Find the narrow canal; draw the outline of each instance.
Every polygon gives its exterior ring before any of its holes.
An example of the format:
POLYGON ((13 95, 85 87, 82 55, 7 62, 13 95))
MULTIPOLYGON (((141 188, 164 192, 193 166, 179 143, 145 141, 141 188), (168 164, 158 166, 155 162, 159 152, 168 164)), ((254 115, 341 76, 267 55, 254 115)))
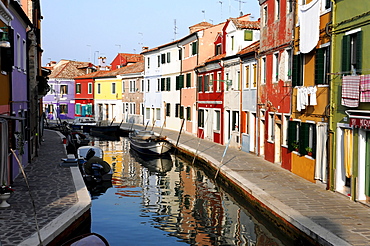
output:
POLYGON ((94 145, 103 148, 105 155, 105 160, 110 163, 114 171, 112 182, 98 187, 89 188, 92 199, 92 220, 91 231, 103 235, 112 246, 119 245, 240 245, 294 245, 294 243, 277 230, 261 223, 261 219, 252 217, 250 212, 235 203, 232 197, 220 188, 200 170, 195 167, 173 155, 160 159, 147 159, 130 150, 128 138, 121 138, 120 141, 95 141, 94 145))

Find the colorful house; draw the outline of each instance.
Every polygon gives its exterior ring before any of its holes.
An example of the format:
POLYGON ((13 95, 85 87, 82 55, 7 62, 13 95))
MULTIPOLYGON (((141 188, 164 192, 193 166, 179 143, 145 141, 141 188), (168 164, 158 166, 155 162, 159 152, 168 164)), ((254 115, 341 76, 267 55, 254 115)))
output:
POLYGON ((257 126, 256 130, 257 140, 257 154, 263 157, 270 162, 277 163, 283 167, 290 170, 290 153, 286 142, 287 134, 287 123, 290 117, 291 109, 291 68, 293 25, 293 2, 289 1, 269 0, 260 0, 261 13, 260 32, 260 46, 258 58, 259 68, 258 98, 257 103, 257 126))
POLYGON ((369 167, 370 161, 370 103, 369 90, 370 58, 365 43, 370 34, 370 26, 369 24, 370 16, 368 11, 370 7, 368 2, 354 0, 352 1, 333 1, 332 46, 332 69, 330 77, 331 98, 330 105, 330 124, 329 122, 331 152, 329 153, 331 166, 330 173, 330 189, 337 191, 350 197, 351 199, 368 203, 370 195, 370 171, 369 167))
POLYGON ((90 73, 80 76, 74 78, 75 82, 75 117, 94 117, 95 114, 94 109, 94 77, 97 77, 107 72, 108 71, 98 71, 90 73))
POLYGON ((327 183, 328 177, 328 161, 327 156, 328 122, 327 107, 329 103, 329 80, 327 75, 330 70, 330 60, 331 38, 327 28, 331 20, 331 8, 330 1, 306 1, 306 5, 299 5, 296 14, 299 18, 299 22, 295 23, 294 48, 293 53, 292 90, 292 105, 290 122, 288 120, 288 150, 291 151, 291 171, 296 174, 312 182, 327 183))
POLYGON ((123 114, 122 118, 124 122, 139 124, 143 124, 144 111, 144 107, 143 96, 145 88, 144 79, 144 60, 135 63, 122 68, 117 76, 122 82, 122 96, 123 110, 123 114))
POLYGON ((83 75, 96 71, 94 67, 91 63, 85 62, 81 62, 66 60, 61 60, 54 66, 52 72, 49 77, 49 84, 51 89, 48 94, 44 98, 44 110, 46 114, 48 119, 54 119, 52 120, 61 119, 74 119, 75 115, 75 82, 74 78, 83 75))

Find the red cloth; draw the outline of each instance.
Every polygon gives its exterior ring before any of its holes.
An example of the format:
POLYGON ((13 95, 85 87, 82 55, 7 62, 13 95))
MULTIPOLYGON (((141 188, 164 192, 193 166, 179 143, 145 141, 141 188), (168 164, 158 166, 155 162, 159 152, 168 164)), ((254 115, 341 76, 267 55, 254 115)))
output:
POLYGON ((358 107, 359 103, 360 91, 360 76, 343 76, 342 81, 342 104, 343 106, 352 107, 358 107))
POLYGON ((370 75, 362 75, 360 81, 360 102, 370 102, 370 75))

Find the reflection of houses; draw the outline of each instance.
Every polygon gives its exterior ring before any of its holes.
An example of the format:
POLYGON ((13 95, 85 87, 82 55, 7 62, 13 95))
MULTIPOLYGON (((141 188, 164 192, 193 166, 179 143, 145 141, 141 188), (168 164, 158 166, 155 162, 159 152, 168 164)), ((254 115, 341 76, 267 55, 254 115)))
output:
POLYGON ((293 64, 292 81, 292 99, 291 120, 285 119, 288 123, 288 148, 291 152, 291 159, 290 170, 294 173, 312 182, 319 180, 326 183, 328 174, 327 169, 327 130, 328 118, 326 112, 326 108, 329 102, 329 92, 328 79, 326 75, 330 69, 329 65, 331 40, 326 28, 330 21, 331 15, 331 9, 330 2, 324 1, 307 1, 307 5, 299 5, 297 11, 297 16, 299 16, 299 23, 295 23, 294 47, 292 60, 293 64))
POLYGON ((94 71, 94 68, 92 64, 87 62, 81 62, 66 60, 62 60, 55 64, 52 68, 52 72, 49 77, 49 84, 51 88, 49 92, 44 98, 44 108, 48 118, 51 119, 73 119, 75 116, 75 82, 74 78, 94 71))
POLYGON ((143 101, 144 81, 143 77, 144 69, 144 61, 136 63, 120 69, 120 73, 116 76, 122 81, 122 87, 123 117, 122 119, 126 122, 134 123, 139 124, 143 124, 143 101))
POLYGON ((368 2, 356 1, 337 1, 333 2, 333 8, 335 11, 333 14, 332 32, 333 48, 332 73, 330 82, 331 93, 330 110, 331 114, 330 123, 330 146, 332 146, 331 163, 330 188, 349 196, 352 200, 356 200, 369 202, 370 192, 370 171, 369 167, 370 161, 370 95, 369 79, 370 69, 370 59, 365 44, 370 33, 370 27, 369 23, 370 17, 367 11, 370 6, 368 2), (362 6, 358 9, 354 6, 362 6))

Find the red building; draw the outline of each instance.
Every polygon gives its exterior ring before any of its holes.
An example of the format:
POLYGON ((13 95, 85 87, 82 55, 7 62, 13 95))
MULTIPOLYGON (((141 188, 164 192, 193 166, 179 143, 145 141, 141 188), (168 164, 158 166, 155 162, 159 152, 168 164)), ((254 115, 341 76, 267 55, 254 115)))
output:
POLYGON ((115 70, 119 68, 124 67, 131 64, 141 61, 143 61, 143 55, 139 54, 133 54, 123 53, 119 53, 114 59, 111 63, 111 70, 115 70))
POLYGON ((217 143, 224 144, 224 124, 223 120, 224 116, 223 114, 224 100, 224 87, 223 68, 221 59, 225 57, 225 53, 223 35, 220 33, 216 38, 214 45, 215 55, 207 60, 196 68, 197 74, 197 83, 198 127, 197 136, 201 138, 207 139, 217 143))
POLYGON ((94 78, 97 77, 102 74, 110 71, 98 71, 96 72, 95 72, 84 75, 74 78, 75 80, 75 117, 93 117, 94 115, 94 78))
POLYGON ((292 91, 291 84, 291 67, 293 27, 293 9, 290 1, 270 0, 260 0, 261 14, 261 28, 259 57, 260 77, 258 91, 257 111, 258 113, 258 127, 257 132, 258 136, 258 154, 265 157, 268 161, 281 164, 285 169, 290 169, 290 157, 287 146, 287 122, 290 118, 291 100, 291 95, 292 91))

